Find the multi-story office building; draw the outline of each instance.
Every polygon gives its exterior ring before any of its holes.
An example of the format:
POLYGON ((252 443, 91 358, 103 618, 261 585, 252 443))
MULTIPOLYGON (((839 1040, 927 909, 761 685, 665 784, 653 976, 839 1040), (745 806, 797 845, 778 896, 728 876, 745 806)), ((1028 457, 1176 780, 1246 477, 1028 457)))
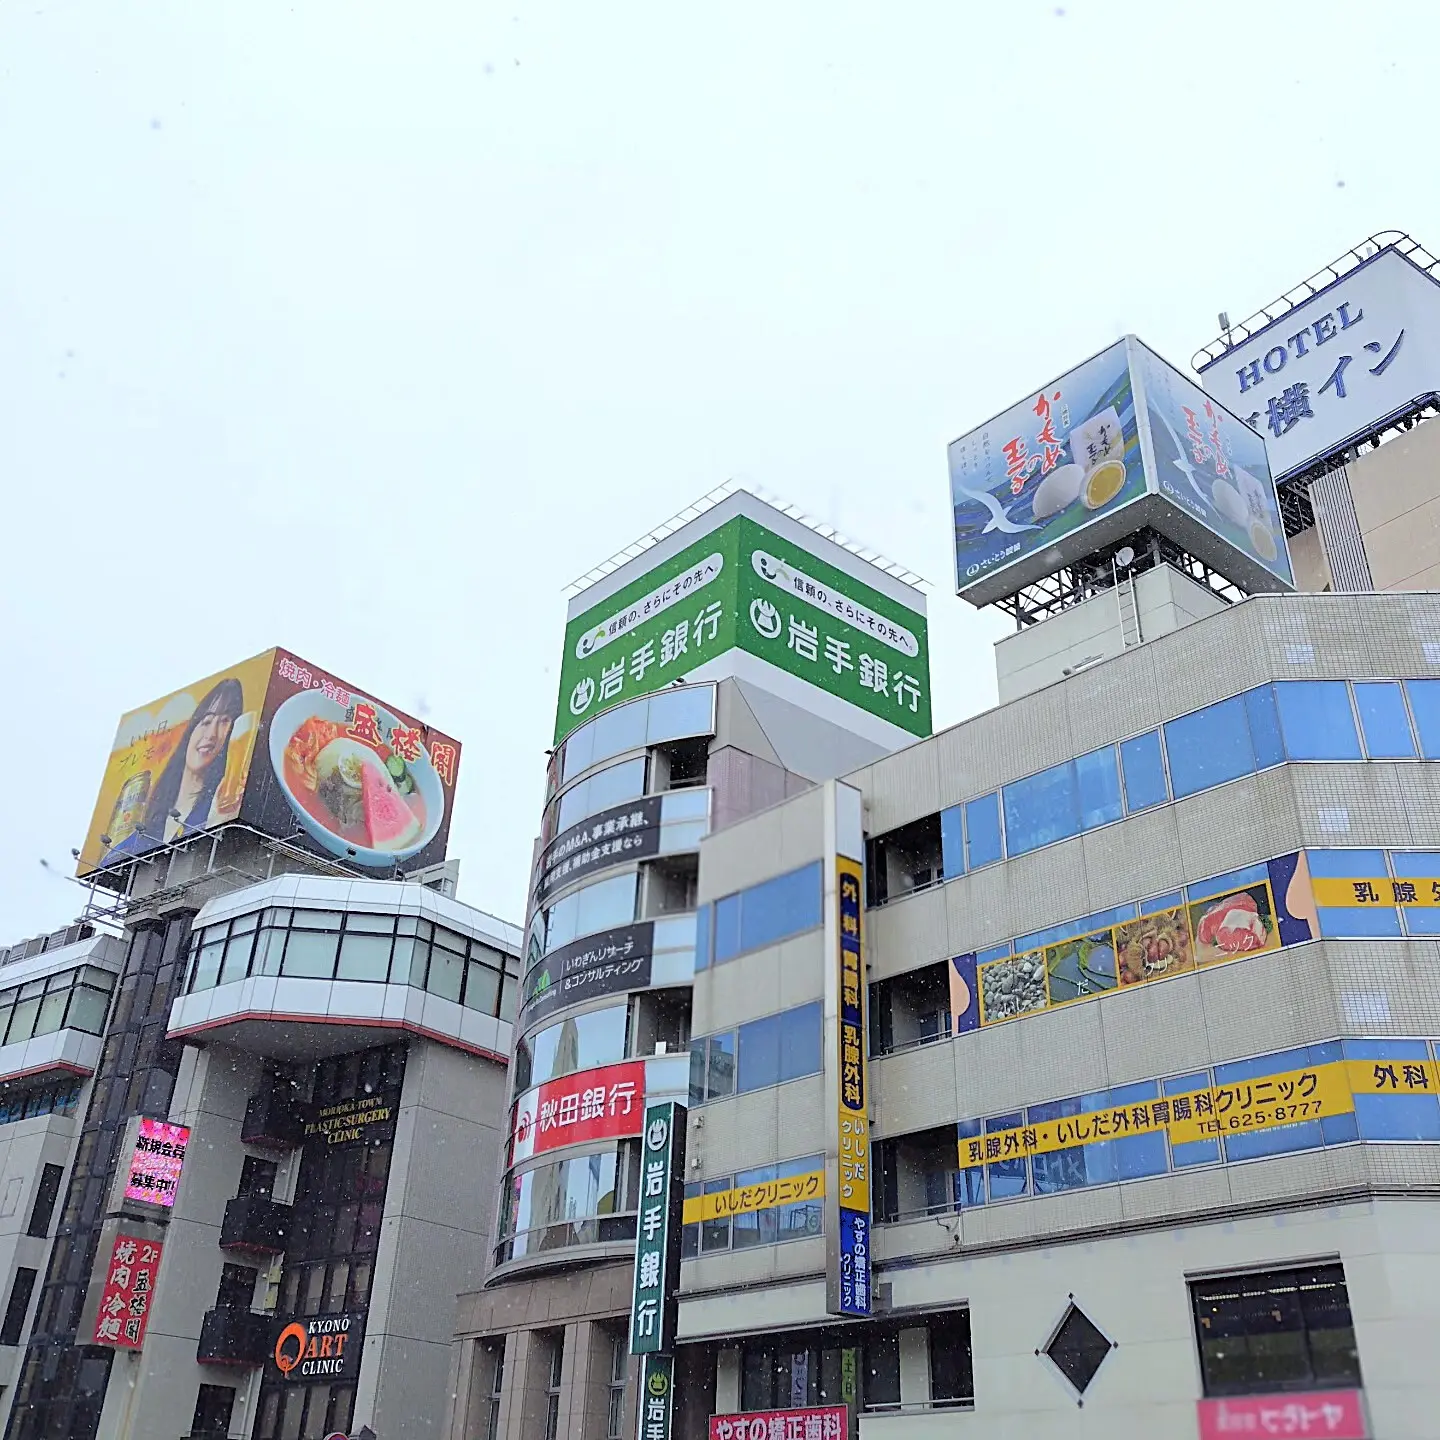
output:
POLYGON ((490 1249, 508 1053, 519 984, 520 930, 453 898, 457 865, 442 854, 459 747, 283 656, 263 655, 123 721, 80 869, 96 877, 91 909, 110 933, 77 930, 11 949, 0 968, 0 1109, 7 1143, 0 1173, 0 1245, 9 1299, 0 1340, 10 1437, 308 1440, 334 1434, 427 1435, 444 1422, 457 1290, 478 1282, 490 1249))
MULTIPOLYGON (((461 1296, 453 1436, 608 1436, 635 1433, 636 1405, 628 1338, 641 1188, 641 1132, 645 1102, 689 1101, 695 1080, 693 987, 710 941, 701 924, 707 838, 792 794, 819 798, 818 782, 887 754, 930 729, 924 601, 907 578, 742 492, 728 497, 593 579, 570 605, 556 738, 535 860, 511 1092, 511 1131, 492 1268, 486 1287, 461 1296)), ((780 1079, 819 1071, 820 1017, 804 967, 784 966, 785 980, 756 995, 769 1039, 764 1068, 747 1059, 736 1081, 746 1091, 773 1095, 780 1079)), ((794 925, 794 886, 781 880, 746 923, 746 935, 794 925)), ((790 838, 770 858, 792 854, 790 838)))
MULTIPOLYGON (((1038 504, 1023 446, 999 434, 970 446, 991 488, 956 481, 961 591, 987 585, 1021 623, 996 649, 1002 704, 936 735, 869 736, 879 752, 857 764, 831 745, 812 697, 790 690, 781 713, 756 672, 716 677, 714 700, 691 682, 559 731, 540 846, 526 963, 551 982, 551 916, 562 916, 561 945, 610 944, 610 936, 670 892, 645 873, 669 859, 587 861, 570 886, 550 884, 564 826, 596 821, 615 807, 666 806, 670 776, 704 779, 707 813, 685 868, 683 942, 598 994, 585 981, 528 1015, 522 987, 512 1133, 494 1269, 481 1290, 461 1297, 453 1440, 1255 1434, 1422 1440, 1437 1400, 1424 1349, 1440 1318, 1427 1277, 1440 1261, 1440 992, 1430 917, 1440 892, 1440 601, 1428 593, 1293 593, 1328 589, 1336 534, 1293 484, 1277 503, 1264 446, 1133 340, 1096 359, 1114 369, 1088 391, 1065 376, 1023 407, 1063 470, 1038 504), (632 1360, 644 1280, 632 1237, 644 1213, 635 1141, 551 1130, 554 1153, 537 1158, 548 1103, 595 1090, 591 1068, 688 1049, 687 1121, 672 1387, 663 1406, 638 1393, 632 1360), (688 706, 677 771, 668 717, 651 730, 650 705, 688 706), (722 799, 735 766, 768 782, 739 803, 722 799), (1029 567, 1008 593, 991 564, 1029 567)), ((1400 514, 1433 500, 1427 425, 1361 456, 1348 469, 1356 510, 1400 514)), ((607 635, 602 601, 623 617, 673 550, 694 543, 704 517, 581 596, 570 616, 607 635)))

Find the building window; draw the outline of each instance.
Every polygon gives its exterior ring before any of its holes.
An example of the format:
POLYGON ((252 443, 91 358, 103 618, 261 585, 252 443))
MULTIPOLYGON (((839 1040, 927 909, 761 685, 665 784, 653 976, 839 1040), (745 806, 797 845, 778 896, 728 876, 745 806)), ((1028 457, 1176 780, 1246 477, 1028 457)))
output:
POLYGON ((1192 1282, 1190 1289, 1205 1393, 1210 1398, 1361 1385, 1360 1367, 1343 1266, 1331 1264, 1293 1269, 1242 1274, 1192 1282))
POLYGON ((191 1426, 191 1440, 197 1440, 201 1437, 215 1437, 219 1440, 228 1435, 236 1391, 232 1387, 220 1385, 202 1384, 199 1389, 191 1426))
POLYGON ((0 1326, 0 1345, 15 1346, 21 1342, 25 1317, 38 1272, 34 1268, 17 1267, 13 1281, 4 1319, 0 1326))
POLYGON ((865 1410, 896 1408, 901 1404, 899 1337, 897 1332, 879 1332, 866 1337, 863 1346, 863 1402, 865 1410))
POLYGON ((768 946, 818 927, 823 920, 822 867, 817 861, 716 901, 707 916, 707 926, 713 923, 713 934, 708 934, 703 949, 710 963, 721 964, 744 953, 768 946))
POLYGON ((247 1310, 251 1307, 258 1278, 257 1268, 226 1262, 222 1267, 221 1277, 217 1293, 216 1308, 242 1310, 247 1310))
POLYGON ((1045 1348, 1045 1354, 1081 1396, 1086 1392, 1112 1348, 1112 1343, 1092 1320, 1072 1302, 1045 1348))
POLYGON ((499 1432, 501 1397, 504 1380, 505 1339, 501 1337, 496 1339, 482 1342, 480 1348, 486 1379, 481 1423, 477 1433, 481 1440, 498 1440, 499 1432))
POLYGON ((558 1440, 559 1431, 560 1395, 563 1366, 563 1332, 552 1332, 544 1341, 548 1349, 548 1368, 545 1392, 546 1412, 544 1440, 558 1440))
POLYGON ((48 1163, 43 1166, 27 1227, 27 1235, 39 1238, 47 1238, 64 1168, 59 1165, 48 1163))
POLYGON ((621 1440, 625 1432, 624 1400, 628 1365, 628 1336, 618 1335, 611 1339, 611 1363, 607 1407, 607 1440, 621 1440))

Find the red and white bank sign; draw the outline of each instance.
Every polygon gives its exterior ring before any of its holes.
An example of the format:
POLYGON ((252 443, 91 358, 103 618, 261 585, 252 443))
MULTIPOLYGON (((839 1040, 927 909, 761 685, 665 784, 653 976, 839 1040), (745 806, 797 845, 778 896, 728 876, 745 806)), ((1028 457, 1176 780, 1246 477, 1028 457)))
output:
POLYGON ((593 1069, 540 1085, 523 1095, 517 1103, 511 1146, 511 1164, 562 1146, 602 1139, 638 1136, 643 1129, 645 1073, 644 1061, 632 1061, 593 1069))
POLYGON ((748 1412, 710 1416, 709 1440, 846 1440, 848 1409, 840 1405, 759 1412, 748 1412))
POLYGON ((1266 1440, 1270 1437, 1298 1437, 1302 1440, 1367 1440, 1368 1434, 1360 1390, 1340 1390, 1205 1400, 1198 1401, 1199 1440, 1237 1440, 1238 1436, 1266 1440))
POLYGON ((162 1243, 119 1234, 114 1242, 102 1291, 92 1343, 138 1350, 142 1345, 148 1320, 148 1309, 163 1250, 162 1243))

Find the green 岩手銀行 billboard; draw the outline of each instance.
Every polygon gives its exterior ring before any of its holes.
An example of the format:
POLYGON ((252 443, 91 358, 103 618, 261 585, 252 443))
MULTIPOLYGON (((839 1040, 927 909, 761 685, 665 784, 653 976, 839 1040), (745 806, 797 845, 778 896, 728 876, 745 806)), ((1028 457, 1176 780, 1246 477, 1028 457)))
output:
POLYGON ((930 685, 925 617, 746 516, 736 516, 573 620, 567 625, 555 735, 556 743, 604 708, 657 691, 736 647, 914 736, 931 733, 930 685))

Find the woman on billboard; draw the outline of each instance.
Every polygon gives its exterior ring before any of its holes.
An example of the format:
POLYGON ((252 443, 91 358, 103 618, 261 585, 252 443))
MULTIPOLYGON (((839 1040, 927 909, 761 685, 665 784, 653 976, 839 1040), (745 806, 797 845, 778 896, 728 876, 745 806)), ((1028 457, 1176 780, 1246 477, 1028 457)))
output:
POLYGON ((135 831, 108 850, 101 863, 129 855, 139 855, 194 831, 234 818, 238 803, 228 812, 217 802, 217 793, 225 774, 231 736, 237 720, 246 710, 240 680, 228 676, 214 685, 199 703, 146 802, 143 815, 135 831))

